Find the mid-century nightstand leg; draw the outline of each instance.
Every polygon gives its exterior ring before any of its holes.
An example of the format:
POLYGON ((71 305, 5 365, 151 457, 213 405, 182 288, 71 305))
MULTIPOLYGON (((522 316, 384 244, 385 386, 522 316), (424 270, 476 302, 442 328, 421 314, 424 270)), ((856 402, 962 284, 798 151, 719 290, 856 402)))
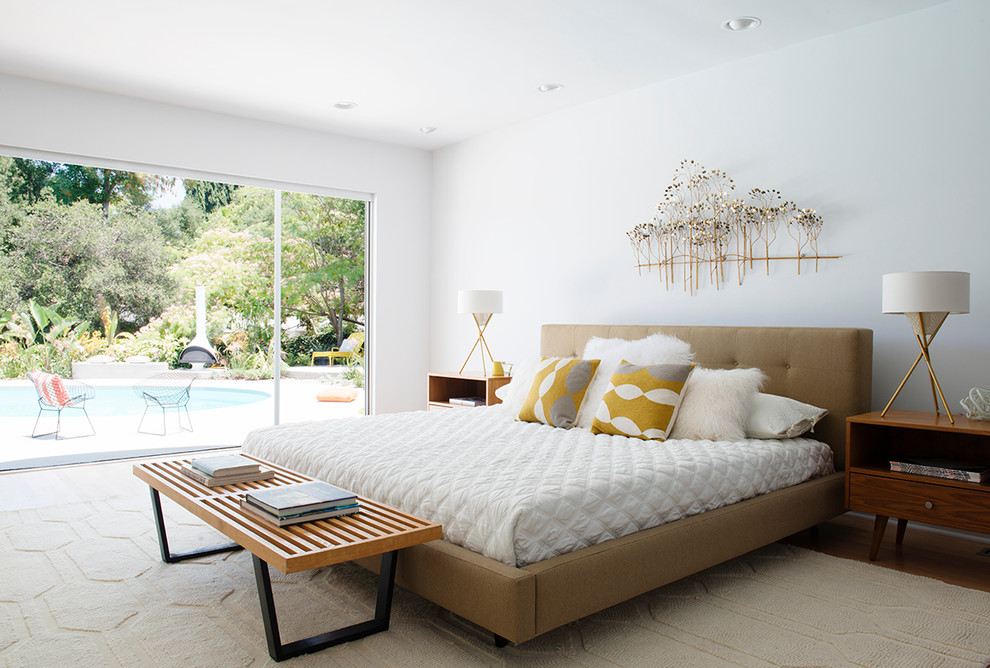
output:
POLYGON ((879 549, 889 517, 890 516, 876 515, 876 516, 870 550, 869 559, 872 561, 876 559, 879 549))
POLYGON ((904 519, 898 519, 896 535, 896 539, 895 541, 896 545, 902 545, 904 536, 908 522, 908 520, 904 519))

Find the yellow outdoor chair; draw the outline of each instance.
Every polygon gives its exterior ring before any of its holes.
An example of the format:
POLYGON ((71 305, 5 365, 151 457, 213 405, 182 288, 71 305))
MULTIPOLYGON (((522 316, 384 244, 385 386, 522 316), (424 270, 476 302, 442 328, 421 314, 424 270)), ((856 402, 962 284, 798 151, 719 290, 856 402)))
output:
POLYGON ((354 332, 344 340, 339 348, 333 348, 329 351, 313 352, 311 358, 311 365, 315 367, 317 359, 322 358, 328 359, 328 365, 333 365, 338 358, 345 363, 349 362, 357 358, 361 353, 365 340, 365 332, 354 332))

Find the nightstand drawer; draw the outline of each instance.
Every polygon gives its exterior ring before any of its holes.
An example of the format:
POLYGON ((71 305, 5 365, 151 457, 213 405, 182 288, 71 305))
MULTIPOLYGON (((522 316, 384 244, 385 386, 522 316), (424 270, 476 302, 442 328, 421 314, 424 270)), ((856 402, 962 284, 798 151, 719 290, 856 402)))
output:
POLYGON ((849 509, 904 519, 951 526, 961 529, 982 532, 990 532, 990 491, 984 486, 975 486, 971 489, 853 473, 849 479, 849 509))

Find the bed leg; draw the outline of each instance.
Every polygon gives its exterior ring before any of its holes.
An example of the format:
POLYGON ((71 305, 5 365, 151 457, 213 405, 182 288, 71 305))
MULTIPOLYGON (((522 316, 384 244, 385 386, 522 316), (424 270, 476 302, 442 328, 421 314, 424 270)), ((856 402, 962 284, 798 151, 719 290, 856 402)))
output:
POLYGON ((505 638, 497 634, 493 633, 493 636, 495 647, 498 648, 506 647, 508 645, 509 641, 505 638))

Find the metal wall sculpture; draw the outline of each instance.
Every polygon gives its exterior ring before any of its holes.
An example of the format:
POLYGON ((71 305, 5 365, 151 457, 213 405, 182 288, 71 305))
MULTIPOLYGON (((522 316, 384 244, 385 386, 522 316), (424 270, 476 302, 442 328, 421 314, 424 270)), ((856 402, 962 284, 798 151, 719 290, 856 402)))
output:
POLYGON ((724 171, 709 170, 692 160, 683 160, 675 172, 672 184, 668 186, 652 220, 638 225, 627 233, 633 248, 637 269, 657 270, 666 288, 679 284, 692 294, 701 287, 704 278, 718 289, 726 280, 726 266, 734 265, 740 286, 746 273, 764 267, 769 276, 771 261, 795 260, 800 275, 802 262, 813 262, 817 272, 819 260, 838 258, 818 254, 818 239, 823 224, 821 216, 813 209, 798 209, 793 202, 783 201, 778 190, 751 189, 748 201, 732 198, 730 192, 736 186, 724 171), (788 238, 795 253, 781 256, 771 255, 774 244, 788 238))

